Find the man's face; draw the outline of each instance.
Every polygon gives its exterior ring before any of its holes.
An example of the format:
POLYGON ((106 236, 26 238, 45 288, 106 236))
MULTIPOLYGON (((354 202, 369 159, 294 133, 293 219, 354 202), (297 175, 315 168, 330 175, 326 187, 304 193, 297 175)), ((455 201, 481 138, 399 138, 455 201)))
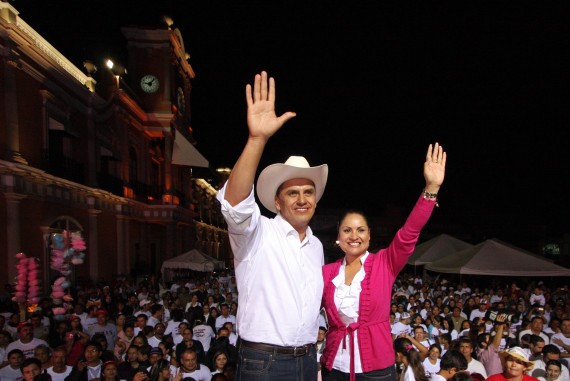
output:
POLYGON ((221 307, 221 314, 225 317, 227 317, 229 315, 229 311, 228 307, 224 305, 224 306, 221 307))
POLYGON ((532 344, 529 345, 532 352, 532 353, 536 355, 541 353, 545 345, 545 342, 543 341, 538 341, 536 345, 532 345, 532 344))
POLYGON ((9 364, 13 369, 19 369, 20 366, 23 360, 24 359, 22 355, 18 353, 14 353, 8 358, 9 364))
POLYGON ((570 320, 564 320, 561 325, 560 328, 563 334, 567 335, 570 334, 570 320))
POLYGON ((134 328, 131 326, 127 327, 125 327, 124 330, 125 336, 130 339, 133 338, 134 334, 134 328))
POLYGON ((314 184, 309 179, 293 179, 285 182, 281 185, 279 193, 275 198, 275 206, 280 215, 296 229, 305 229, 308 225, 315 212, 316 204, 316 190, 314 184))
POLYGON ((99 362, 99 360, 101 353, 97 347, 91 345, 87 347, 86 346, 84 353, 85 358, 88 364, 95 364, 99 362))
POLYGON ((22 375, 24 380, 29 381, 33 381, 34 377, 40 374, 41 372, 40 366, 39 368, 37 364, 30 364, 22 369, 22 375))
POLYGON ((184 353, 182 357, 182 365, 185 371, 187 372, 191 372, 197 369, 198 364, 197 357, 195 353, 184 353))
POLYGON ((41 348, 36 348, 34 351, 34 357, 36 357, 42 364, 46 364, 50 359, 50 355, 47 349, 43 348, 39 347, 41 348))
POLYGON ((133 347, 130 347, 127 352, 127 361, 130 362, 134 362, 138 360, 139 350, 133 347))
POLYGON ((39 316, 35 316, 30 319, 32 325, 36 328, 41 326, 41 318, 39 316))
POLYGON ((97 321, 99 325, 106 325, 107 323, 107 316, 104 314, 98 314, 97 317, 97 321))
POLYGON ((149 361, 151 365, 154 365, 158 360, 162 358, 162 355, 160 354, 154 353, 149 356, 149 361))
POLYGON ((460 346, 460 351, 468 360, 471 359, 471 355, 473 350, 473 347, 468 343, 461 343, 460 346))
POLYGON ((319 329, 318 336, 318 337, 317 341, 320 342, 324 341, 326 336, 326 331, 321 329, 319 329))
POLYGON ((54 367, 60 367, 64 366, 66 361, 66 357, 65 352, 60 350, 57 350, 53 352, 52 357, 52 362, 54 367))
POLYGON ((542 360, 546 363, 551 360, 555 360, 559 361, 560 359, 560 354, 549 353, 544 356, 544 360, 542 360))
POLYGON ((158 323, 155 327, 155 335, 160 335, 164 334, 165 328, 164 324, 158 323))
POLYGON ((146 319, 142 317, 137 317, 136 320, 137 327, 141 328, 141 329, 145 327, 146 325, 146 319))
POLYGON ((542 331, 544 324, 542 320, 543 319, 534 319, 531 324, 531 329, 536 332, 541 331, 542 331))
POLYGON ((193 332, 189 329, 185 329, 182 334, 184 342, 185 341, 191 341, 192 339, 193 332))
POLYGON ((20 338, 22 342, 26 343, 30 342, 33 338, 33 328, 30 326, 23 326, 19 331, 20 338))

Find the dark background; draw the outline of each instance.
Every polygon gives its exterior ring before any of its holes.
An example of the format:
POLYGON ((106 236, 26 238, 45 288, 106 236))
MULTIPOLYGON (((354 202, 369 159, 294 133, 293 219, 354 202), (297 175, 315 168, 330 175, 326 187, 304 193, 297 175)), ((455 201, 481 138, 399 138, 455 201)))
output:
POLYGON ((440 207, 433 216, 433 224, 447 224, 446 233, 467 233, 477 240, 497 238, 537 253, 539 240, 559 240, 563 232, 569 232, 567 196, 569 192, 570 165, 569 142, 570 2, 555 2, 353 2, 339 3, 235 1, 160 1, 152 2, 116 1, 49 1, 11 0, 23 19, 80 68, 85 58, 100 64, 107 55, 125 61, 126 45, 119 27, 161 25, 162 14, 169 14, 180 29, 196 75, 191 96, 192 126, 198 147, 213 167, 234 165, 247 137, 244 88, 261 69, 277 79, 277 112, 296 111, 298 116, 287 123, 269 142, 261 166, 286 160, 289 155, 304 155, 311 164, 329 163, 330 177, 320 208, 352 206, 365 209, 370 215, 381 215, 389 204, 409 209, 423 188, 422 166, 428 144, 436 141, 443 145, 448 154, 446 180, 440 194, 440 207))

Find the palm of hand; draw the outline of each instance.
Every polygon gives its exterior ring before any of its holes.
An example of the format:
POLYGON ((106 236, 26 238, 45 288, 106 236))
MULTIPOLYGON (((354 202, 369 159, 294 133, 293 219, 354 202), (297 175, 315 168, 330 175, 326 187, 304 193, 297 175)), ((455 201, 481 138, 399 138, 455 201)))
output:
POLYGON ((261 136, 270 137, 280 128, 283 123, 280 124, 274 110, 273 103, 268 101, 258 101, 252 106, 248 110, 247 120, 251 136, 261 136))
POLYGON ((441 163, 429 162, 426 161, 424 164, 424 175, 426 182, 432 184, 441 185, 443 182, 445 174, 445 167, 441 163))

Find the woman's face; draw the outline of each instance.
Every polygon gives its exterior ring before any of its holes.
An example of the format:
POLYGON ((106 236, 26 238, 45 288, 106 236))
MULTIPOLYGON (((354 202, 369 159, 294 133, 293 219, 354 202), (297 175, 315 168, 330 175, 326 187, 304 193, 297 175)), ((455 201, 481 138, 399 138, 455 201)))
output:
POLYGON ((121 326, 123 326, 125 323, 126 318, 125 315, 119 315, 116 320, 116 325, 121 326))
POLYGON ((114 379, 116 378, 117 374, 117 368, 115 365, 111 364, 105 367, 103 371, 103 376, 107 378, 114 379))
POLYGON ((227 358, 225 354, 221 354, 217 356, 215 362, 216 368, 222 370, 225 365, 227 362, 227 358))
POLYGON ((546 369, 547 377, 548 380, 554 380, 558 379, 561 373, 561 368, 553 364, 549 364, 546 369))
POLYGON ((506 360, 505 372, 511 376, 514 377, 522 377, 524 373, 526 368, 526 364, 520 360, 515 358, 511 356, 508 356, 506 360))
POLYGON ((429 357, 430 359, 435 361, 436 360, 440 357, 440 352, 438 348, 436 347, 432 347, 429 351, 429 357))
POLYGON ((144 345, 144 338, 143 340, 140 336, 136 336, 133 340, 133 345, 140 346, 144 345))
POLYGON ((360 213, 349 213, 344 217, 339 226, 338 235, 339 246, 346 255, 356 257, 363 255, 368 250, 370 242, 370 231, 366 219, 360 213))

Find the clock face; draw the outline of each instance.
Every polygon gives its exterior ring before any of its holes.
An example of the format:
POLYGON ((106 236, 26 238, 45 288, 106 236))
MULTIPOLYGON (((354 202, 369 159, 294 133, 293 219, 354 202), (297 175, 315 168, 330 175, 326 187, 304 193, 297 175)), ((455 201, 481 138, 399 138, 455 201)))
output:
POLYGON ((141 79, 140 84, 142 90, 148 93, 153 93, 157 91, 159 87, 159 81, 157 77, 153 75, 146 75, 141 79))

